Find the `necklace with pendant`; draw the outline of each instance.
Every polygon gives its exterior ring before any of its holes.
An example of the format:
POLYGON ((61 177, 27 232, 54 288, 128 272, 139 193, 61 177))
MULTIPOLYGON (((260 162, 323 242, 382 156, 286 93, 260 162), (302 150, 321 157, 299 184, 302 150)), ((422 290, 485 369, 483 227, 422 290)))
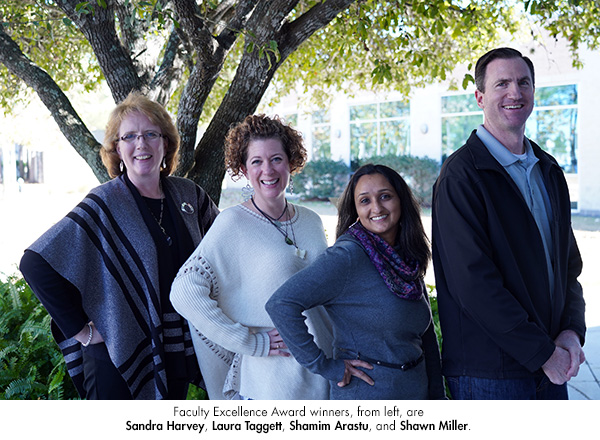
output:
POLYGON ((167 233, 162 224, 164 205, 164 198, 160 198, 160 214, 158 220, 150 208, 150 212, 153 218, 154 218, 165 237, 167 242, 168 246, 171 246, 173 242, 172 239, 167 233))
POLYGON ((256 210, 266 218, 283 236, 286 244, 295 247, 295 255, 304 260, 306 255, 306 250, 302 249, 297 246, 295 234, 292 223, 290 223, 290 227, 293 239, 291 238, 287 232, 287 223, 285 223, 285 231, 282 227, 282 224, 279 220, 287 213, 288 209, 288 203, 286 198, 285 202, 285 206, 283 211, 281 215, 276 219, 272 217, 260 209, 255 202, 253 197, 251 197, 251 201, 256 210))

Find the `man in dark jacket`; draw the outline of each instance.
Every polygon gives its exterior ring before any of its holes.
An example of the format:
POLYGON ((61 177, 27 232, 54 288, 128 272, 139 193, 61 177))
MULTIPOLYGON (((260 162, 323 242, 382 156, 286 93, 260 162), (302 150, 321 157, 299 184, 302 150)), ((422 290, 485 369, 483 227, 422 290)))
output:
POLYGON ((524 136, 526 122, 534 106, 534 69, 530 60, 514 49, 502 48, 489 51, 476 64, 476 99, 486 121, 472 133, 466 144, 448 158, 442 169, 433 191, 432 231, 433 257, 443 338, 443 370, 453 399, 568 399, 566 382, 577 374, 580 365, 585 359, 582 347, 585 335, 585 305, 581 286, 577 280, 583 264, 571 227, 570 199, 563 172, 553 158, 524 136))

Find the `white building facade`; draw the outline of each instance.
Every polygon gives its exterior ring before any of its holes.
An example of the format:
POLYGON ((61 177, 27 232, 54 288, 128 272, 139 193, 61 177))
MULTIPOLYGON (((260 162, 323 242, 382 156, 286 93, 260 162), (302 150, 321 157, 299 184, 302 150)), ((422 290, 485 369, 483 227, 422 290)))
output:
MULTIPOLYGON (((449 91, 447 84, 440 83, 414 90, 409 98, 396 93, 376 94, 364 91, 351 98, 336 95, 327 108, 313 109, 299 108, 298 101, 291 95, 268 112, 279 114, 303 132, 310 159, 326 158, 343 161, 350 165, 355 159, 384 154, 410 155, 431 158, 442 163, 448 155, 463 145, 473 129, 483 122, 483 114, 476 104, 473 85, 467 90, 449 91)), ((565 172, 570 188, 573 210, 583 215, 600 215, 600 176, 594 165, 600 162, 600 119, 597 115, 597 108, 600 97, 600 83, 597 78, 600 67, 600 52, 583 51, 580 56, 585 68, 575 70, 568 50, 556 43, 553 48, 537 46, 512 46, 531 58, 535 66, 536 105, 526 127, 526 135, 555 157, 565 172)), ((457 69, 460 79, 466 70, 457 69)))

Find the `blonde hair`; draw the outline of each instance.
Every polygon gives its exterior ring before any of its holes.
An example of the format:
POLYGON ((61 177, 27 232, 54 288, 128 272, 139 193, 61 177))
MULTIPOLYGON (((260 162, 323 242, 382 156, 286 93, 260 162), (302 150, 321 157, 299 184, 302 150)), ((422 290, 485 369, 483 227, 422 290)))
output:
POLYGON ((120 165, 121 159, 118 154, 117 149, 118 138, 120 126, 123 120, 134 112, 138 112, 143 114, 155 125, 160 127, 165 143, 165 167, 161 169, 160 173, 164 176, 170 175, 175 169, 178 163, 178 153, 180 142, 180 137, 171 117, 162 105, 156 102, 151 100, 139 92, 131 92, 126 99, 116 106, 116 107, 111 113, 106 127, 104 139, 100 153, 103 162, 111 178, 121 175, 120 165))

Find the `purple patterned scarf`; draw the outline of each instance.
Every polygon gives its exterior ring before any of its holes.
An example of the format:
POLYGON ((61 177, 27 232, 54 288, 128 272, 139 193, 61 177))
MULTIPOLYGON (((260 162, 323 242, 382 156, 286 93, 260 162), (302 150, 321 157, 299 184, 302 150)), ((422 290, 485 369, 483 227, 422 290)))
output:
POLYGON ((418 300, 422 297, 424 289, 423 281, 419 274, 419 265, 417 261, 405 262, 391 245, 379 236, 367 230, 359 221, 350 226, 344 234, 348 234, 356 238, 362 246, 389 289, 397 296, 404 299, 413 300, 418 300))

